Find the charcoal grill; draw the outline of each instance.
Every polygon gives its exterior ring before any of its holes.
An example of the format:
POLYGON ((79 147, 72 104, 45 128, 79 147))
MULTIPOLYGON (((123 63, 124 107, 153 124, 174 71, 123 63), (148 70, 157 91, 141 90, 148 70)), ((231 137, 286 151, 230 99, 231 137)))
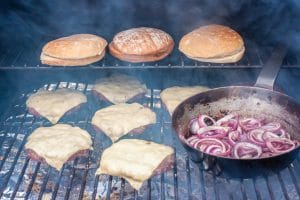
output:
MULTIPOLYGON (((120 11, 120 16, 109 17, 106 3, 91 1, 84 4, 79 1, 67 2, 62 5, 75 5, 66 11, 58 6, 59 1, 51 1, 46 5, 33 0, 30 4, 12 2, 2 6, 5 10, 0 19, 0 58, 0 188, 0 199, 202 199, 300 199, 300 159, 299 154, 293 162, 280 169, 268 168, 256 168, 253 176, 244 178, 241 173, 233 176, 223 173, 223 169, 207 160, 197 164, 189 160, 186 152, 174 135, 171 124, 171 119, 161 102, 159 94, 163 89, 172 86, 202 85, 212 87, 241 84, 253 84, 260 69, 272 51, 275 42, 259 42, 255 35, 230 18, 224 23, 242 29, 247 49, 246 54, 240 62, 232 64, 220 64, 204 63, 187 59, 176 48, 170 56, 160 62, 134 64, 119 61, 108 55, 101 61, 84 67, 70 68, 58 68, 39 64, 39 56, 42 46, 45 42, 62 35, 80 32, 90 32, 102 35, 109 40, 114 33, 131 26, 152 26, 164 29, 173 36, 177 44, 182 35, 203 22, 193 24, 181 14, 176 20, 169 19, 167 14, 159 9, 166 9, 165 5, 172 5, 172 9, 180 10, 185 0, 174 4, 156 2, 130 3, 123 5, 119 2, 112 1, 111 5, 120 11), (91 89, 96 80, 116 72, 134 75, 149 87, 147 95, 138 102, 151 108, 157 113, 157 123, 141 135, 125 137, 146 139, 172 146, 176 149, 176 163, 173 169, 161 175, 156 176, 145 183, 138 193, 123 179, 106 175, 94 176, 102 151, 111 144, 107 137, 94 131, 91 125, 91 117, 97 109, 105 107, 110 104, 97 100, 91 93, 91 89), (72 88, 85 92, 89 101, 76 113, 64 117, 60 122, 75 125, 87 130, 93 138, 93 151, 89 152, 89 156, 66 163, 59 172, 45 164, 28 159, 24 151, 24 145, 27 137, 36 127, 51 125, 46 120, 32 116, 26 110, 25 102, 28 96, 41 87, 51 91, 60 88, 72 88), (76 19, 83 18, 83 21, 61 22, 66 13, 76 19), (43 14, 48 11, 50 16, 61 13, 56 20, 50 20, 43 14), (111 24, 112 21, 124 20, 129 19, 121 24, 111 24), (133 16, 139 16, 140 20, 132 20, 133 16), (134 9, 147 9, 147 13, 134 9), (51 12, 56 7, 60 12, 51 12), (54 21, 59 25, 53 28, 54 21), (103 24, 99 23, 100 19, 104 19, 103 24), (108 16, 107 22, 102 16, 108 16), (105 12, 97 12, 103 8, 105 12), (127 11, 121 11, 122 6, 127 11)), ((297 49, 290 49, 285 59, 276 84, 284 92, 300 101, 300 95, 298 91, 300 87, 300 55, 297 49)), ((191 9, 199 6, 199 2, 190 1, 191 14, 194 18, 198 13, 203 19, 206 15, 200 13, 204 10, 191 9)), ((245 13, 251 13, 250 4, 242 7, 245 13)), ((211 9, 211 14, 216 13, 210 3, 202 2, 211 9)), ((279 3, 276 8, 283 12, 287 10, 279 3)), ((293 6, 288 5, 289 12, 293 13, 293 6)), ((278 17, 271 15, 278 20, 284 20, 283 16, 278 17)), ((219 3, 213 0, 214 5, 219 3)), ((219 22, 212 20, 208 22, 219 22)))

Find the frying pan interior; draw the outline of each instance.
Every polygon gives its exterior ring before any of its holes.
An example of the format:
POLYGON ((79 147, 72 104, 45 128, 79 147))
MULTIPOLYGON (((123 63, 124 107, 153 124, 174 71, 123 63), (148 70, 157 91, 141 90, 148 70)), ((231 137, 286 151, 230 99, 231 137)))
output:
POLYGON ((191 119, 199 115, 199 113, 208 115, 216 119, 222 117, 223 115, 232 113, 240 115, 242 117, 247 117, 264 118, 269 121, 277 121, 288 131, 293 139, 300 140, 300 106, 290 97, 281 93, 267 89, 257 87, 237 86, 230 87, 226 87, 213 89, 196 95, 181 103, 174 112, 172 118, 173 126, 180 139, 182 136, 186 137, 188 133, 188 126, 191 119))

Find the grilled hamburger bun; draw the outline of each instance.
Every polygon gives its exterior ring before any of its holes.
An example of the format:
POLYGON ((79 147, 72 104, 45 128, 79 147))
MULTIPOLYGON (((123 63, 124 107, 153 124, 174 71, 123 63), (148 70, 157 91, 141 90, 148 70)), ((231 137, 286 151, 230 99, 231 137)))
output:
POLYGON ((183 36, 179 44, 179 50, 183 53, 188 57, 192 59, 204 62, 223 63, 231 63, 239 61, 242 57, 244 53, 245 49, 243 40, 241 36, 236 32, 230 28, 225 26, 219 25, 206 25, 208 26, 203 26, 183 36))
POLYGON ((109 50, 112 55, 117 58, 124 61, 133 62, 148 62, 160 60, 166 57, 172 51, 174 46, 174 42, 171 36, 165 32, 161 30, 153 28, 142 27, 140 28, 134 28, 120 32, 114 36, 113 41, 109 45, 109 50))
POLYGON ((91 63, 96 62, 103 58, 105 54, 105 48, 107 44, 106 40, 98 36, 90 34, 77 34, 66 37, 60 38, 49 42, 43 47, 41 55, 41 63, 45 64, 57 66, 73 66, 86 65, 91 63))

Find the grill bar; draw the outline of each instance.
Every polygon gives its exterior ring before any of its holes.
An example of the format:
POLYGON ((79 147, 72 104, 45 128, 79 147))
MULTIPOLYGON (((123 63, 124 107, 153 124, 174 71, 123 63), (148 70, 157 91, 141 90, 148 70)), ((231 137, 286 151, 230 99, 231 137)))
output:
POLYGON ((43 181, 40 191, 38 198, 39 200, 42 199, 44 192, 46 188, 47 182, 48 184, 49 177, 52 171, 52 169, 53 168, 49 167, 46 175, 43 181))
MULTIPOLYGON (((62 174, 65 168, 65 164, 60 171, 56 182, 55 185, 52 195, 52 198, 50 199, 54 200, 56 198, 59 187, 59 184, 62 177, 62 174)), ((67 194, 66 197, 68 196, 67 194)))
POLYGON ((15 199, 16 194, 19 187, 23 178, 25 172, 29 162, 29 159, 27 158, 21 172, 21 174, 18 179, 13 192, 11 196, 11 199, 15 199))
POLYGON ((25 199, 28 199, 30 194, 32 191, 33 186, 37 176, 37 174, 39 170, 41 163, 38 163, 36 166, 30 182, 25 195, 25 199))
MULTIPOLYGON (((265 173, 263 177, 236 180, 216 175, 216 171, 212 170, 215 166, 204 166, 203 163, 197 165, 189 160, 185 152, 172 133, 171 124, 166 117, 167 115, 163 107, 156 105, 160 102, 158 89, 151 89, 149 94, 143 102, 148 105, 157 112, 158 122, 151 132, 157 132, 157 136, 154 134, 152 139, 175 147, 176 151, 176 162, 173 170, 152 179, 144 185, 139 193, 133 190, 125 180, 104 175, 98 176, 94 176, 101 153, 109 144, 104 135, 94 133, 90 125, 91 111, 95 109, 91 106, 96 103, 98 107, 106 106, 105 102, 91 102, 82 116, 72 117, 66 117, 65 122, 85 128, 90 132, 93 139, 94 150, 90 152, 88 157, 84 159, 77 159, 73 162, 65 164, 62 170, 58 172, 45 164, 29 160, 25 155, 23 147, 27 136, 31 133, 34 128, 43 125, 50 125, 46 120, 39 118, 33 117, 25 111, 24 102, 28 95, 24 95, 20 98, 16 98, 16 103, 21 105, 14 109, 19 109, 15 116, 9 116, 1 126, 4 131, 0 136, 1 150, 2 154, 0 176, 5 178, 4 184, 0 179, 0 185, 2 197, 16 198, 18 197, 34 199, 43 199, 45 195, 51 195, 52 199, 60 198, 69 199, 83 199, 87 197, 90 199, 98 199, 99 197, 109 199, 117 196, 119 199, 180 199, 184 197, 190 199, 199 199, 203 200, 212 198, 219 199, 276 199, 280 197, 287 199, 300 199, 299 192, 299 182, 300 178, 299 169, 299 157, 287 168, 283 171, 270 171, 271 175, 265 173), (3 149, 3 145, 8 148, 3 149)), ((63 82, 56 82, 58 83, 45 85, 45 88, 52 90, 62 87, 74 88, 83 91, 88 97, 91 95, 90 88, 87 84, 83 84, 63 82)))

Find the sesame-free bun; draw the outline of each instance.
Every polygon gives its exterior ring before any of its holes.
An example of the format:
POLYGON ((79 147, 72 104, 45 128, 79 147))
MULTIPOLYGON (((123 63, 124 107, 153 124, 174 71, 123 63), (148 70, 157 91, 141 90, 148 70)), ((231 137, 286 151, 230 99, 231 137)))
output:
POLYGON ((106 40, 98 36, 90 34, 77 34, 66 37, 63 37, 49 42, 43 47, 41 55, 41 60, 43 64, 58 66, 71 66, 86 65, 97 61, 103 58, 105 54, 105 48, 107 44, 106 40))
POLYGON ((117 58, 124 61, 133 62, 148 62, 160 60, 164 58, 172 52, 174 46, 174 42, 171 36, 165 32, 161 30, 153 28, 141 27, 139 28, 134 28, 126 30, 116 34, 113 39, 109 46, 109 50, 112 55, 117 58))
POLYGON ((202 26, 195 30, 183 36, 179 44, 179 50, 184 53, 187 57, 204 62, 223 63, 231 63, 239 61, 242 57, 244 53, 245 49, 243 40, 241 36, 235 31, 228 27, 220 25, 209 25, 205 26, 202 26))

